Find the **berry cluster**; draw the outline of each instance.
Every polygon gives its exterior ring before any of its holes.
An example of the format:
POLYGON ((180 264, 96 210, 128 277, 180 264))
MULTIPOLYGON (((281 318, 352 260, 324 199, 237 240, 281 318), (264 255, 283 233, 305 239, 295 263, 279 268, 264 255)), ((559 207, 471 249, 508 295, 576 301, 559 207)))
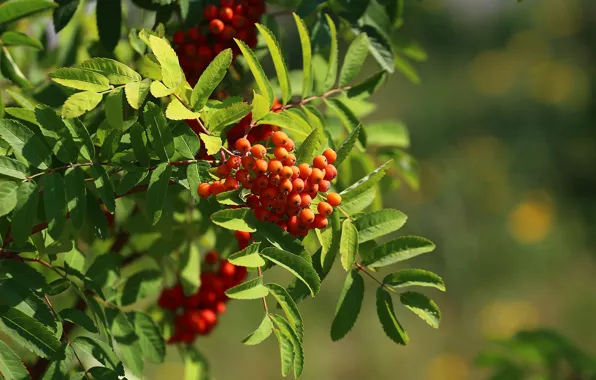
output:
POLYGON ((226 191, 237 190, 240 186, 251 191, 246 200, 247 206, 253 210, 258 220, 274 222, 294 236, 305 236, 312 228, 323 229, 329 224, 327 218, 333 212, 333 208, 341 203, 341 196, 335 192, 326 195, 326 201, 319 202, 316 209, 318 214, 311 210, 312 201, 319 193, 326 194, 331 186, 330 181, 337 177, 337 169, 332 165, 336 158, 336 152, 329 148, 321 155, 314 158, 312 166, 307 163, 302 163, 296 166, 296 156, 291 153, 294 149, 294 143, 283 131, 276 131, 271 136, 274 147, 269 150, 266 146, 259 144, 252 145, 248 138, 241 138, 235 141, 235 148, 241 155, 232 155, 219 165, 216 172, 221 179, 210 183, 201 183, 197 190, 200 197, 207 197, 226 191))
POLYGON ((205 257, 203 266, 212 270, 201 273, 201 286, 196 294, 185 296, 181 285, 179 284, 171 288, 163 290, 158 301, 160 307, 171 311, 175 315, 174 326, 174 333, 167 343, 192 343, 198 335, 208 335, 217 324, 218 316, 225 312, 228 299, 225 294, 226 290, 241 283, 246 278, 247 272, 246 268, 236 266, 225 260, 221 260, 217 252, 211 251, 205 257))
POLYGON ((243 41, 252 49, 257 45, 257 31, 255 25, 265 12, 265 0, 221 0, 219 7, 212 5, 205 6, 203 13, 205 18, 203 23, 191 28, 187 31, 179 31, 174 34, 173 39, 180 63, 190 84, 194 86, 200 75, 217 54, 227 48, 232 48, 235 57, 240 51, 234 42, 233 37, 243 41))

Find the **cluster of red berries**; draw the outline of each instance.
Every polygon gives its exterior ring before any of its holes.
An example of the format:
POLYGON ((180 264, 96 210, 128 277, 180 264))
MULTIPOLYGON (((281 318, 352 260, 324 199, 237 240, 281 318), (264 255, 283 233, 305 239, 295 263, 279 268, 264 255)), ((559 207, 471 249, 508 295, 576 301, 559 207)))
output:
POLYGON ((203 266, 211 270, 201 273, 201 285, 197 293, 186 297, 180 284, 162 291, 158 303, 161 308, 169 310, 175 315, 174 324, 174 332, 168 342, 172 344, 177 343, 192 343, 198 335, 208 335, 217 324, 218 316, 225 312, 228 298, 225 294, 226 290, 243 282, 247 274, 247 268, 236 266, 225 260, 221 260, 217 252, 211 251, 205 257, 203 266))
POLYGON ((235 148, 241 155, 232 155, 219 165, 216 172, 221 179, 210 183, 201 183, 197 189, 199 196, 204 198, 226 191, 236 190, 241 186, 252 191, 246 200, 247 206, 253 210, 258 220, 274 222, 294 236, 305 236, 312 228, 323 229, 328 225, 327 217, 331 215, 334 207, 341 203, 341 196, 336 193, 327 193, 331 185, 330 181, 336 178, 337 170, 333 165, 336 159, 336 152, 329 148, 321 155, 315 157, 312 164, 302 163, 296 166, 296 156, 291 153, 294 149, 294 143, 283 131, 275 131, 270 138, 274 145, 270 153, 265 145, 258 144, 252 145, 248 138, 240 138, 235 143, 235 148), (318 214, 311 210, 312 201, 319 193, 326 194, 326 201, 319 202, 316 209, 318 214))
POLYGON ((243 41, 252 49, 257 45, 257 31, 255 25, 265 12, 265 0, 221 0, 219 8, 215 5, 206 5, 203 11, 205 20, 202 24, 191 28, 187 31, 179 31, 174 34, 173 41, 182 67, 190 84, 194 86, 200 75, 217 54, 227 48, 232 48, 235 57, 240 51, 234 42, 233 37, 243 41))

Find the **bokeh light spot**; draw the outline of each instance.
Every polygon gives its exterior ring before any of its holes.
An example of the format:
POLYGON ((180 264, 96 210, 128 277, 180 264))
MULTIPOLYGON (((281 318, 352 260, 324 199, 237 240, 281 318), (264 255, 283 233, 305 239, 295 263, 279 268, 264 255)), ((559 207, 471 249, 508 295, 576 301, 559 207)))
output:
POLYGON ((534 243, 542 241, 550 232, 552 228, 554 209, 552 202, 548 197, 544 196, 539 198, 525 200, 519 203, 509 214, 508 227, 511 234, 518 242, 525 243, 534 243))
POLYGON ((469 71, 470 78, 474 87, 479 93, 486 94, 502 94, 509 90, 515 82, 516 72, 516 65, 512 56, 506 53, 497 51, 487 51, 481 53, 475 57, 471 64, 469 71))
POLYGON ((445 354, 434 357, 427 366, 427 380, 465 380, 469 374, 469 366, 464 358, 455 354, 445 354))
POLYGON ((487 304, 480 312, 479 320, 483 334, 489 338, 498 339, 504 339, 509 338, 515 334, 518 330, 535 327, 540 322, 538 311, 534 305, 527 301, 523 300, 514 300, 510 301, 497 301, 487 304))

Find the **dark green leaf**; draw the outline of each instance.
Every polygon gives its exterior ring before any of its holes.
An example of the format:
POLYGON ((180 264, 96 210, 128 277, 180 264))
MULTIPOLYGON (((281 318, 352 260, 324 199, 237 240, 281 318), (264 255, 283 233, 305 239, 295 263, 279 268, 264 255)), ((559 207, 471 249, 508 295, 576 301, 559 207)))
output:
POLYGON ((342 224, 342 228, 340 246, 341 260, 343 268, 347 271, 349 271, 354 263, 356 255, 358 252, 359 242, 359 238, 358 231, 350 219, 346 219, 342 224))
POLYGON ((130 129, 130 138, 134 154, 139 163, 145 167, 148 167, 150 164, 150 158, 148 144, 144 129, 142 125, 138 123, 134 123, 130 129))
POLYGON ((187 166, 186 171, 187 178, 189 185, 191 195, 197 204, 200 200, 198 193, 198 187, 202 181, 200 171, 200 164, 194 163, 187 166))
POLYGON ((374 27, 369 25, 367 25, 361 28, 362 32, 367 34, 370 43, 369 48, 371 54, 377 61, 381 67, 381 68, 392 74, 395 70, 394 54, 390 43, 385 36, 374 27))
POLYGON ((120 353, 125 366, 133 372, 137 377, 142 377, 144 366, 144 361, 142 355, 142 349, 137 336, 132 325, 123 313, 113 310, 109 310, 115 315, 110 318, 112 322, 111 327, 111 331, 116 342, 117 342, 120 353))
POLYGON ((124 287, 121 299, 121 304, 125 306, 136 303, 144 298, 155 294, 160 288, 162 280, 162 276, 160 272, 156 270, 144 270, 136 273, 129 278, 125 284, 124 287))
POLYGON ((118 43, 120 38, 120 34, 122 18, 122 6, 120 0, 111 0, 109 1, 98 1, 96 8, 96 20, 100 41, 107 51, 113 51, 118 43))
POLYGON ((347 96, 350 98, 361 98, 366 99, 375 92, 386 82, 388 75, 387 71, 380 71, 365 80, 357 85, 353 86, 347 92, 347 96))
POLYGON ((435 302, 430 299, 423 294, 416 292, 405 292, 400 295, 400 299, 401 303, 417 315, 432 327, 437 328, 439 327, 440 317, 441 317, 439 309, 435 302))
POLYGON ((106 207, 109 212, 115 212, 115 202, 114 189, 108 174, 103 166, 97 164, 91 165, 91 173, 94 179, 94 183, 102 201, 103 201, 106 207))
POLYGON ((339 87, 344 87, 357 77, 365 61, 368 54, 368 47, 369 43, 367 35, 365 33, 361 33, 351 43, 346 53, 345 58, 340 74, 339 83, 339 87))
POLYGON ((333 164, 337 167, 348 157, 352 150, 356 142, 359 137, 361 130, 361 125, 357 125, 352 131, 346 140, 343 141, 337 150, 337 156, 336 160, 333 164))
POLYGON ((149 315, 139 312, 127 313, 127 316, 133 325, 136 333, 139 338, 139 342, 144 356, 150 361, 157 364, 163 363, 165 356, 165 342, 161 332, 158 327, 153 321, 149 315))
POLYGON ((86 127, 80 120, 76 119, 66 120, 64 122, 69 133, 70 133, 70 137, 74 140, 74 144, 79 148, 81 156, 82 156, 87 160, 92 160, 94 157, 95 148, 93 144, 92 140, 86 127))
POLYGON ((269 289, 263 285, 262 277, 260 276, 250 280, 226 290, 225 295, 232 299, 241 299, 245 300, 258 299, 267 296, 269 293, 269 289))
POLYGON ((60 278, 58 279, 53 281, 48 284, 44 292, 48 295, 51 296, 55 296, 60 294, 64 292, 69 289, 71 284, 70 280, 69 280, 65 278, 60 278))
POLYGON ((52 152, 58 159, 64 163, 69 163, 76 162, 79 154, 79 150, 69 132, 64 121, 60 117, 53 109, 44 105, 37 105, 34 111, 35 118, 39 126, 41 133, 43 134, 48 145, 52 147, 52 152))
POLYGON ((190 242, 184 252, 184 255, 181 263, 180 278, 180 283, 182 284, 185 295, 189 296, 196 294, 201 284, 200 273, 201 275, 201 259, 199 250, 197 246, 191 242, 190 242))
POLYGON ((327 91, 333 88, 337 79, 338 65, 338 49, 337 30, 335 24, 332 19, 327 13, 325 15, 329 29, 330 37, 330 45, 329 49, 330 53, 328 61, 328 70, 325 79, 323 91, 327 91))
POLYGON ((119 375, 124 375, 124 369, 120 360, 111 347, 104 342, 94 338, 85 336, 79 336, 72 340, 72 343, 76 351, 84 352, 101 363, 107 368, 116 371, 119 375))
MULTIPOLYGON (((333 98, 329 99, 325 99, 325 102, 329 107, 332 110, 336 113, 340 120, 347 130, 350 133, 355 130, 358 126, 362 124, 360 120, 349 106, 345 102, 338 98, 333 98)), ((362 147, 366 146, 366 136, 365 131, 363 128, 358 135, 358 139, 362 147)))
POLYGON ((318 292, 320 288, 320 280, 311 263, 308 262, 303 258, 292 253, 276 248, 265 248, 261 253, 262 256, 289 271, 295 276, 307 285, 312 296, 315 296, 318 292))
POLYGON ((98 330, 93 321, 89 316, 82 311, 74 308, 68 308, 60 311, 59 315, 63 320, 71 322, 78 326, 79 326, 92 333, 98 333, 98 330))
POLYGON ((376 300, 377 314, 386 335, 395 342, 402 345, 408 344, 409 338, 407 334, 399 322, 394 312, 393 302, 390 294, 382 287, 378 287, 376 295, 376 300))
POLYGON ((446 291, 445 285, 441 277, 432 272, 420 269, 404 269, 388 275, 383 280, 384 284, 398 288, 402 287, 413 286, 433 287, 442 291, 446 291))
POLYGON ((24 262, 17 260, 2 260, 0 263, 0 273, 7 275, 23 285, 31 289, 44 289, 47 285, 44 276, 32 267, 24 262))
POLYGON ((319 154, 321 149, 323 145, 326 140, 326 137, 322 129, 315 128, 304 141, 295 153, 296 157, 296 162, 301 163, 305 162, 307 163, 312 162, 315 156, 319 154))
POLYGON ((22 18, 27 17, 39 12, 55 7, 56 4, 48 0, 21 0, 19 1, 11 1, 3 3, 0 7, 0 24, 3 24, 16 21, 22 18))
POLYGON ((54 29, 57 33, 63 29, 67 25, 74 15, 81 0, 56 0, 58 7, 54 9, 53 16, 54 29))
POLYGON ((17 121, 9 119, 0 119, 0 137, 10 145, 18 159, 23 162, 42 170, 48 169, 50 162, 50 153, 46 145, 29 129, 17 121))
POLYGON ((247 103, 241 102, 233 104, 229 107, 218 110, 209 118, 208 130, 216 134, 220 133, 226 126, 235 123, 239 121, 251 112, 252 106, 247 103))
POLYGON ((363 265, 371 267, 381 267, 393 264, 434 250, 435 246, 432 242, 424 238, 415 236, 403 236, 380 245, 373 249, 362 263, 363 265))
POLYGON ((392 159, 382 165, 371 173, 349 187, 340 193, 342 197, 342 209, 348 213, 348 214, 360 211, 370 203, 363 203, 362 195, 366 192, 371 189, 384 177, 392 162, 392 159))
POLYGON ((25 46, 32 47, 38 49, 43 49, 43 45, 38 40, 27 35, 23 33, 11 31, 7 31, 2 34, 1 39, 2 43, 6 46, 25 46))
POLYGON ((281 321, 273 317, 279 317, 279 319, 283 320, 283 318, 275 315, 270 315, 270 317, 274 322, 277 327, 274 331, 275 335, 278 340, 280 348, 280 352, 282 372, 282 376, 286 377, 289 373, 294 363, 294 346, 290 332, 292 330, 289 331, 285 329, 280 329, 280 325, 283 326, 281 321))
POLYGON ((11 234, 16 244, 21 245, 25 243, 31 234, 37 212, 38 200, 38 187, 36 183, 32 182, 25 182, 20 185, 18 189, 16 206, 13 214, 11 234))
POLYGON ((213 92, 221 82, 225 76, 226 72, 232 61, 232 49, 225 49, 216 56, 209 64, 198 80, 192 92, 190 103, 194 111, 201 111, 206 104, 209 98, 213 92))
POLYGON ((273 325, 270 318, 267 316, 265 316, 261 323, 255 331, 242 340, 242 343, 246 345, 256 345, 260 343, 269 337, 273 330, 273 325))
POLYGON ((0 372, 4 377, 4 378, 9 380, 13 379, 18 380, 29 379, 31 378, 28 372, 20 358, 17 355, 4 341, 0 341, 0 372))
POLYGON ((44 190, 43 195, 45 212, 48 220, 48 232, 55 240, 59 239, 65 224, 67 209, 67 205, 65 195, 65 185, 63 177, 57 172, 51 172, 44 176, 44 190))
POLYGON ((148 102, 145 106, 143 115, 147 129, 149 141, 158 157, 163 161, 168 161, 169 158, 173 156, 175 148, 172 134, 167 125, 166 119, 160 108, 152 102, 148 102))
POLYGON ((153 225, 157 224, 161 217, 165 203, 168 188, 171 175, 172 175, 172 166, 167 163, 162 163, 156 167, 151 174, 150 180, 147 192, 147 212, 150 220, 153 225))
POLYGON ((122 137, 122 131, 118 129, 112 129, 109 133, 105 139, 100 152, 98 156, 98 161, 105 162, 110 162, 115 154, 117 153, 122 137))
POLYGON ((135 171, 133 172, 127 172, 124 176, 120 181, 117 187, 116 192, 117 194, 121 195, 125 194, 143 181, 150 173, 146 171, 135 171))
POLYGON ((278 284, 270 283, 265 285, 269 290, 271 295, 278 301, 279 305, 283 310, 293 331, 294 331, 299 341, 303 341, 304 327, 302 318, 295 302, 284 288, 278 284))
POLYGON ((109 124, 113 128, 118 129, 122 129, 124 124, 123 107, 123 93, 122 89, 116 89, 107 95, 105 103, 105 112, 106 118, 109 124))
POLYGON ((359 242, 363 243, 391 233, 401 228, 405 223, 407 219, 407 216, 398 210, 390 209, 385 209, 374 212, 365 214, 353 222, 358 231, 359 242))
POLYGON ((86 214, 86 198, 85 175, 80 167, 74 167, 76 168, 71 168, 66 171, 64 176, 65 186, 65 191, 68 209, 70 213, 70 218, 74 227, 79 228, 83 226, 86 214))
POLYGON ((353 269, 347 275, 336 309, 331 328, 331 337, 333 341, 341 340, 353 327, 359 315, 364 296, 364 282, 360 274, 358 269, 353 269))
POLYGON ((86 217, 85 221, 89 224, 93 231, 96 236, 103 240, 107 237, 108 227, 108 223, 104 212, 100 205, 94 197, 89 193, 87 197, 86 213, 86 217))

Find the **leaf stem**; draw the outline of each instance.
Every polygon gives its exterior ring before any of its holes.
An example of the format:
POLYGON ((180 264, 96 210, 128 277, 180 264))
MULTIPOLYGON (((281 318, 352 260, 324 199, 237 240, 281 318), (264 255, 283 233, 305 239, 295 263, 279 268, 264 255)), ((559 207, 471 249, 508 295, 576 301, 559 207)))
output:
POLYGON ((390 287, 389 287, 383 283, 370 273, 365 267, 358 263, 355 263, 358 269, 372 279, 382 287, 398 295, 401 294, 394 289, 390 287))
MULTIPOLYGON (((268 306, 266 301, 266 297, 262 297, 262 301, 264 309, 267 315, 269 315, 268 306)), ((258 276, 261 277, 262 277, 262 271, 260 266, 256 269, 258 269, 258 276)))

